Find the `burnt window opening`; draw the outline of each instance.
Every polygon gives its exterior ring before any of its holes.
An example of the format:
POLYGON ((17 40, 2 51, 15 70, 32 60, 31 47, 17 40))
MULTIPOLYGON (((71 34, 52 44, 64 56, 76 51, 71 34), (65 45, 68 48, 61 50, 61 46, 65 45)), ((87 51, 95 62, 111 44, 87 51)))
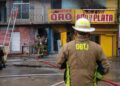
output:
MULTIPOLYGON (((84 9, 106 9, 105 5, 101 4, 101 1, 103 0, 96 1, 98 0, 81 0, 81 8, 84 9)), ((102 1, 105 2, 107 1, 102 1)))
POLYGON ((106 0, 98 0, 100 1, 96 0, 51 0, 51 8, 54 9, 106 9, 106 0))
POLYGON ((61 9, 62 4, 61 6, 62 3, 62 0, 51 0, 51 8, 54 9, 61 9))

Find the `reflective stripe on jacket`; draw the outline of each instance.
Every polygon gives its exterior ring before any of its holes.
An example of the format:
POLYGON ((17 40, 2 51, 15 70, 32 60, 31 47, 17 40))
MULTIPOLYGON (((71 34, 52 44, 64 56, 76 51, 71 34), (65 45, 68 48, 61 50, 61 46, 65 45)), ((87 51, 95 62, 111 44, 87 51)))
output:
POLYGON ((66 61, 66 86, 71 86, 70 83, 71 85, 70 80, 70 69, 68 64, 67 63, 66 61))

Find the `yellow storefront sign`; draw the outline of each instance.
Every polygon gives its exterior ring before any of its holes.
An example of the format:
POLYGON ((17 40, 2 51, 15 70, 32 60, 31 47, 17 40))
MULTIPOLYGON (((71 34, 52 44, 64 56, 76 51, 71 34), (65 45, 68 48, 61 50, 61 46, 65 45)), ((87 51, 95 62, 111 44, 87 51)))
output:
POLYGON ((75 22, 78 18, 82 18, 82 17, 86 18, 90 20, 92 24, 111 24, 115 23, 116 19, 116 11, 111 9, 50 9, 48 12, 48 22, 51 23, 59 23, 57 22, 61 23, 59 22, 65 23, 63 22, 71 23, 75 23, 75 22))
POLYGON ((75 10, 75 20, 79 19, 80 18, 84 18, 82 17, 89 19, 90 20, 92 24, 110 24, 115 23, 115 18, 116 20, 115 15, 116 14, 115 10, 103 10, 95 9, 89 10, 91 9, 86 9, 84 10, 75 10))

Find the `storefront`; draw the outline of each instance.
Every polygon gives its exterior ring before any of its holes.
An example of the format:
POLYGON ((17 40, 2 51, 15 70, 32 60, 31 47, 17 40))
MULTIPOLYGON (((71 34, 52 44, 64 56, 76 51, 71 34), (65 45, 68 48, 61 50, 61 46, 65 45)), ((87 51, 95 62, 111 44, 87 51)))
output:
POLYGON ((75 20, 78 20, 76 19, 84 17, 90 20, 92 24, 93 25, 91 26, 96 28, 96 30, 93 34, 92 32, 92 40, 95 41, 100 44, 103 49, 103 52, 104 50, 106 56, 109 57, 116 56, 117 54, 117 39, 116 41, 117 37, 117 25, 115 21, 116 21, 115 19, 116 11, 114 10, 75 10, 75 20))
POLYGON ((62 9, 59 9, 55 10, 50 10, 49 13, 51 13, 47 16, 49 16, 49 22, 53 24, 52 27, 52 28, 54 31, 58 31, 60 34, 60 40, 62 45, 64 45, 67 41, 69 37, 68 33, 72 33, 74 31, 69 27, 73 25, 74 25, 75 21, 79 18, 85 17, 86 18, 90 20, 92 24, 91 26, 96 28, 96 31, 92 33, 91 37, 91 41, 92 40, 96 42, 101 45, 101 48, 102 46, 104 52, 107 57, 112 57, 117 55, 117 32, 116 15, 116 11, 114 10, 98 10, 100 9, 94 10, 86 10, 80 9, 82 10, 76 9, 72 10, 62 9))
POLYGON ((67 34, 68 30, 67 27, 66 29, 67 25, 71 25, 73 21, 74 17, 73 18, 74 10, 68 9, 55 9, 53 10, 49 10, 48 19, 49 17, 49 22, 51 25, 51 29, 53 33, 52 32, 53 35, 51 39, 53 39, 53 42, 51 42, 53 46, 53 51, 59 51, 60 47, 67 43, 67 38, 68 40, 67 34))

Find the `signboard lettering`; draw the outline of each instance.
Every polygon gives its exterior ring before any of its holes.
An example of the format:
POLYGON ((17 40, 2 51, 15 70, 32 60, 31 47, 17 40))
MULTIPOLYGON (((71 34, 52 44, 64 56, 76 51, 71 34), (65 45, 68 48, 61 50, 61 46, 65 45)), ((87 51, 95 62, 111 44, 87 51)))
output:
POLYGON ((80 9, 82 10, 75 10, 75 20, 80 19, 78 18, 83 18, 83 17, 88 19, 92 22, 91 23, 97 24, 95 23, 100 24, 101 22, 101 24, 105 23, 109 24, 107 23, 115 23, 115 10, 93 10, 95 9, 91 10, 87 9, 88 10, 84 10, 80 9))
POLYGON ((96 14, 78 14, 77 16, 77 20, 78 19, 83 17, 88 19, 92 22, 96 21, 97 22, 112 22, 113 20, 113 16, 110 14, 100 14, 102 15, 96 14))
POLYGON ((68 21, 72 19, 72 15, 70 13, 64 14, 65 13, 61 14, 58 14, 55 13, 51 14, 51 20, 56 21, 68 21))
POLYGON ((72 23, 73 22, 75 23, 76 20, 80 18, 84 18, 83 17, 88 19, 90 20, 92 24, 103 24, 107 23, 105 24, 115 23, 115 18, 116 20, 115 16, 116 12, 115 10, 108 10, 110 9, 106 10, 105 8, 105 10, 103 9, 98 10, 100 9, 95 10, 93 9, 94 10, 88 9, 73 9, 75 10, 71 9, 52 9, 54 10, 49 10, 48 16, 49 20, 49 22, 55 22, 53 23, 60 22, 68 22, 72 23))
POLYGON ((50 10, 49 13, 49 21, 52 22, 71 22, 72 20, 72 16, 73 18, 72 14, 72 10, 68 9, 53 9, 55 10, 50 10))

